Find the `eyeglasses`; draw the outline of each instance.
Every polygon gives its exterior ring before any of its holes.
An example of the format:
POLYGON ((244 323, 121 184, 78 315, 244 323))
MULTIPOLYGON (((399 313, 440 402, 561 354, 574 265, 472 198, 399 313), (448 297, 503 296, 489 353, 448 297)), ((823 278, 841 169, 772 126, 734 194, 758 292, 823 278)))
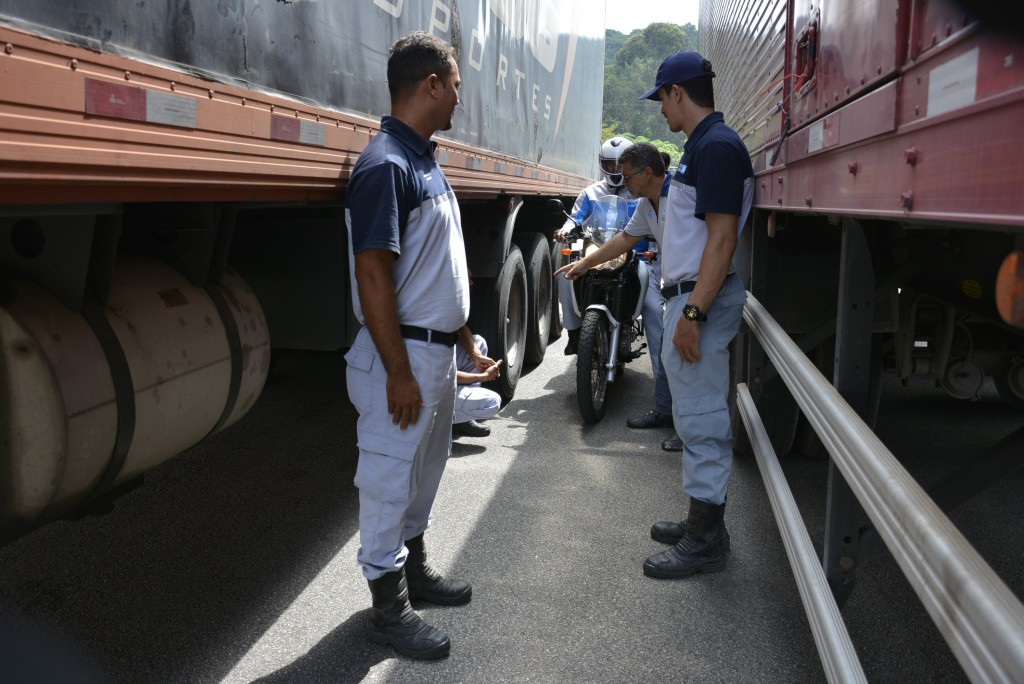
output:
POLYGON ((642 173, 645 169, 641 169, 629 174, 623 174, 622 179, 623 183, 627 182, 630 178, 642 173))

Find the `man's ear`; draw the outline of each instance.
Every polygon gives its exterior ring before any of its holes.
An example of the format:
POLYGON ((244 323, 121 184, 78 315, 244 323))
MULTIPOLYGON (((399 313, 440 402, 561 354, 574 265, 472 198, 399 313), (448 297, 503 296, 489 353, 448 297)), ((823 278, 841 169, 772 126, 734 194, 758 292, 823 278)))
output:
POLYGON ((444 88, 444 84, 438 75, 432 73, 426 78, 427 92, 431 94, 432 96, 437 97, 438 92, 444 88))

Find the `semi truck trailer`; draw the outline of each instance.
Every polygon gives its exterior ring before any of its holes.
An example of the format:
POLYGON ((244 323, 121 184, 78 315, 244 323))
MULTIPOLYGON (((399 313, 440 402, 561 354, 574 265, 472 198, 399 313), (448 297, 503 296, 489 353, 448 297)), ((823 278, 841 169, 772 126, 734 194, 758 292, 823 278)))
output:
POLYGON ((459 48, 463 87, 453 129, 439 137, 438 158, 460 201, 472 286, 470 328, 484 336, 505 369, 494 389, 510 400, 525 364, 540 363, 549 340, 562 332, 552 280, 553 231, 562 222, 543 207, 549 198, 571 201, 597 175, 604 54, 604 3, 362 0, 349 2, 229 0, 214 3, 35 0, 0 0, 0 491, 0 542, 14 538, 48 521, 93 510, 140 481, 145 471, 238 421, 257 400, 278 350, 336 350, 349 346, 358 328, 351 309, 344 218, 347 179, 356 160, 390 109, 385 64, 394 40, 415 29, 435 33, 459 48))
MULTIPOLYGON (((839 271, 844 267, 840 239, 844 222, 863 233, 869 260, 851 266, 873 281, 877 296, 869 302, 871 331, 876 334, 874 373, 886 365, 904 379, 928 375, 950 395, 965 400, 975 399, 987 379, 993 382, 1003 403, 1024 408, 1024 336, 1016 275, 1005 270, 1001 299, 996 289, 1003 262, 1016 262, 1024 241, 1024 81, 1022 37, 972 15, 967 5, 948 0, 912 2, 824 0, 803 4, 779 0, 753 6, 739 0, 703 0, 700 21, 701 48, 716 69, 716 105, 748 144, 757 178, 753 219, 740 255, 751 292, 827 371, 832 361, 839 271)), ((776 403, 775 439, 782 448, 798 437, 792 403, 776 403)))
MULTIPOLYGON (((751 295, 732 359, 744 422, 735 421, 738 451, 754 451, 760 463, 789 454, 830 457, 821 556, 827 587, 841 608, 876 540, 883 540, 973 680, 1017 679, 1024 609, 943 514, 1020 470, 1024 428, 990 437, 972 453, 956 453, 954 470, 938 466, 912 477, 872 434, 884 373, 893 373, 904 383, 930 381, 958 400, 999 400, 1014 410, 1024 407, 1024 65, 1024 37, 1018 20, 994 3, 960 3, 953 0, 792 0, 701 0, 700 47, 715 69, 715 103, 746 143, 755 171, 755 202, 735 260, 751 295)), ((929 431, 926 409, 921 423, 906 429, 929 431)), ((818 645, 833 663, 837 651, 818 645)))

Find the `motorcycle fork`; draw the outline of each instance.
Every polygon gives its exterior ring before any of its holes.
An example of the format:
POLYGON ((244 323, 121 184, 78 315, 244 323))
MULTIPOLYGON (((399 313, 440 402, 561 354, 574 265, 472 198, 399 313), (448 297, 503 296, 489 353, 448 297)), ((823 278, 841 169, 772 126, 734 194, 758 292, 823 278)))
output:
POLYGON ((612 308, 605 308, 604 311, 611 327, 609 338, 609 359, 606 369, 608 382, 614 382, 618 363, 619 351, 619 343, 623 326, 612 312, 620 313, 623 308, 623 286, 620 275, 619 281, 614 284, 611 299, 612 308))
POLYGON ((609 345, 609 359, 606 369, 608 382, 613 382, 615 379, 619 350, 619 342, 622 329, 622 325, 611 316, 610 312, 606 312, 611 326, 611 331, 609 345))

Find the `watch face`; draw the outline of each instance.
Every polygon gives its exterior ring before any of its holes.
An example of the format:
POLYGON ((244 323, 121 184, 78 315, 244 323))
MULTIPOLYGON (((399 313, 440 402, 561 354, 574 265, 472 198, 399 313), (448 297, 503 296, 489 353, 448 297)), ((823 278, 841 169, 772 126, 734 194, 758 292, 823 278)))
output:
POLYGON ((686 305, 684 312, 685 317, 689 320, 695 320, 698 315, 696 308, 692 305, 686 305))

